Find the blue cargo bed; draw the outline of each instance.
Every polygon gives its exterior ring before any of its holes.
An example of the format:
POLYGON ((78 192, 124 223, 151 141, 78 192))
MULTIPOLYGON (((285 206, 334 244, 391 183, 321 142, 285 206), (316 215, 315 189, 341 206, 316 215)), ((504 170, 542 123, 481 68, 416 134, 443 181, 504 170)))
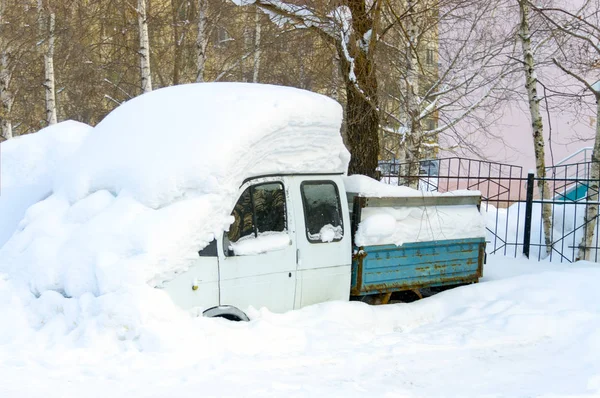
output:
POLYGON ((392 245, 368 246, 355 249, 352 266, 352 280, 351 295, 357 296, 406 290, 411 290, 427 287, 450 285, 477 282, 482 275, 485 250, 485 238, 462 239, 406 243, 401 246, 392 245))

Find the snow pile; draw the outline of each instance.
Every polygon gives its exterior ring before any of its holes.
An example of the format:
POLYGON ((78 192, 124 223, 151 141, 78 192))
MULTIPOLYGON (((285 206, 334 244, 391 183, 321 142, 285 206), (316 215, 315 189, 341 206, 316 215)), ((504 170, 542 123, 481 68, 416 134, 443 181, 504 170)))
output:
POLYGON ((353 175, 344 177, 344 184, 347 191, 365 197, 420 197, 443 196, 471 196, 478 197, 482 195, 479 191, 469 190, 458 190, 442 193, 417 190, 404 186, 395 185, 384 183, 363 175, 353 175))
MULTIPOLYGON (((320 95, 292 88, 252 84, 217 83, 175 86, 145 94, 120 106, 95 127, 72 158, 56 175, 52 194, 27 210, 17 232, 0 250, 0 272, 19 277, 37 295, 53 290, 70 297, 91 294, 98 296, 127 286, 149 284, 155 286, 184 270, 197 258, 197 252, 227 228, 232 222, 231 212, 241 184, 247 177, 282 172, 344 172, 350 158, 339 134, 343 109, 335 101, 320 95)), ((40 160, 40 169, 52 170, 52 166, 40 160)))
MULTIPOLYGON (((483 238, 486 234, 486 217, 473 205, 456 205, 452 206, 409 206, 387 207, 367 207, 362 209, 361 220, 356 233, 355 240, 356 245, 360 246, 394 244, 398 246, 408 242, 422 242, 440 240, 475 238, 483 238)), ((465 196, 480 196, 478 191, 455 191, 441 194, 434 192, 424 192, 401 186, 392 186, 375 180, 365 176, 351 176, 344 179, 346 190, 364 197, 423 197, 456 195, 465 196)))
POLYGON ((405 243, 456 239, 479 238, 485 237, 485 218, 475 206, 444 206, 426 207, 420 206, 402 207, 391 207, 364 208, 355 238, 355 242, 359 246, 393 244, 400 246, 405 243))
POLYGON ((246 177, 278 173, 345 172, 350 157, 339 136, 343 110, 338 103, 324 96, 294 88, 254 84, 228 83, 207 83, 168 87, 138 97, 120 106, 102 121, 84 144, 75 161, 79 166, 75 171, 67 170, 58 187, 65 191, 72 202, 103 188, 117 195, 127 194, 144 205, 157 208, 191 195, 218 193, 231 201, 230 189, 236 190, 246 177))
POLYGON ((334 226, 330 224, 325 224, 320 230, 318 234, 312 234, 308 232, 309 239, 314 241, 319 240, 324 243, 331 242, 335 239, 341 239, 343 236, 343 230, 342 226, 334 226))
POLYGON ((259 233, 257 237, 250 235, 241 238, 236 242, 230 242, 229 247, 237 256, 246 255, 254 255, 277 250, 282 250, 292 244, 287 231, 279 232, 270 231, 268 232, 259 233))
POLYGON ((49 195, 52 189, 53 176, 57 168, 72 154, 77 150, 91 129, 88 125, 74 121, 65 121, 43 129, 36 133, 22 136, 0 143, 0 248, 7 241, 17 228, 28 207, 49 195))
POLYGON ((26 396, 67 397, 187 396, 201 390, 203 396, 351 396, 368 394, 403 396, 598 396, 600 392, 600 292, 596 287, 600 272, 596 264, 585 263, 563 266, 490 256, 483 283, 457 288, 414 303, 370 306, 357 302, 330 302, 279 315, 259 308, 248 312, 253 321, 246 323, 192 317, 172 306, 160 290, 144 287, 95 297, 91 294, 69 299, 50 291, 37 298, 0 277, 0 322, 11 327, 0 328, 0 396, 9 398, 26 396))

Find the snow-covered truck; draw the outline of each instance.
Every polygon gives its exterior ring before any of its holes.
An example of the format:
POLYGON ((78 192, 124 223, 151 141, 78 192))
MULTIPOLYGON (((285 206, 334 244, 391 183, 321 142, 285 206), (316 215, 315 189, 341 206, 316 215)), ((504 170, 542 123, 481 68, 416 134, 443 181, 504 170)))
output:
MULTIPOLYGON (((377 302, 386 302, 394 291, 412 290, 418 293, 421 288, 477 282, 482 275, 485 250, 484 220, 479 208, 481 199, 479 192, 451 192, 443 195, 419 192, 408 188, 389 186, 364 176, 345 176, 347 155, 339 136, 340 114, 332 118, 336 140, 315 150, 314 134, 322 135, 318 114, 314 119, 309 113, 303 116, 302 131, 295 131, 292 143, 272 136, 271 144, 258 143, 265 146, 269 166, 258 172, 246 169, 238 171, 243 177, 231 209, 232 223, 199 252, 197 262, 186 271, 164 284, 164 288, 176 303, 186 308, 198 307, 209 308, 204 315, 245 319, 244 309, 250 306, 282 312, 325 301, 356 299, 378 296, 377 302), (305 159, 312 151, 313 160, 305 159)), ((284 129, 298 129, 297 117, 290 117, 284 129)), ((295 101, 283 95, 279 101, 295 101)), ((320 101, 324 98, 310 93, 320 101)))
POLYGON ((196 265, 165 285, 165 289, 175 301, 183 307, 213 306, 206 315, 225 315, 234 319, 246 319, 242 311, 249 306, 266 307, 272 311, 281 312, 325 301, 356 299, 377 296, 377 302, 386 302, 393 292, 411 290, 418 293, 421 288, 477 282, 482 275, 485 243, 482 232, 479 194, 470 192, 452 193, 445 195, 427 195, 401 187, 389 187, 364 176, 346 176, 323 169, 321 174, 285 174, 252 177, 242 184, 232 214, 234 221, 231 226, 201 251, 196 265))
POLYGON ((29 208, 10 240, 0 250, 0 266, 30 277, 23 282, 35 295, 51 289, 69 297, 105 294, 130 288, 158 288, 181 307, 212 316, 246 320, 245 312, 249 306, 282 312, 329 300, 346 300, 380 295, 385 301, 392 292, 476 281, 482 274, 485 226, 477 192, 455 192, 440 194, 387 185, 364 176, 345 176, 350 158, 340 135, 342 108, 338 103, 322 95, 292 88, 254 84, 214 83, 175 86, 147 93, 120 106, 78 141, 73 155, 52 173, 53 187, 40 201, 29 208))

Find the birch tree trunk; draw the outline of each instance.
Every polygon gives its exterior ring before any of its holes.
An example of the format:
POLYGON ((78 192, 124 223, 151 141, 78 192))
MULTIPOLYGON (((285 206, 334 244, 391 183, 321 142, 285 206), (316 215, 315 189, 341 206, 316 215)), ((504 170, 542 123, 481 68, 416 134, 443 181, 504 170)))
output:
MULTIPOLYGON (((403 184, 415 189, 417 189, 419 180, 418 176, 420 169, 419 165, 422 135, 422 127, 420 116, 419 79, 418 40, 419 30, 416 20, 414 0, 407 0, 408 12, 407 25, 408 39, 406 53, 406 89, 407 101, 406 116, 408 119, 408 131, 404 134, 405 140, 404 145, 405 157, 405 161, 409 162, 409 166, 405 171, 411 178, 406 179, 403 184)), ((400 115, 401 120, 403 115, 400 115)))
POLYGON ((207 27, 207 6, 208 8, 207 0, 198 0, 198 29, 196 43, 196 82, 199 83, 204 82, 204 73, 206 61, 206 51, 208 42, 207 27))
MULTIPOLYGON (((543 180, 546 176, 545 163, 545 149, 543 131, 543 124, 540 109, 540 99, 537 93, 537 86, 538 82, 533 53, 531 46, 531 38, 529 18, 530 12, 530 8, 528 0, 518 0, 520 12, 520 29, 519 34, 523 52, 525 79, 525 86, 527 91, 530 114, 532 121, 532 129, 534 145, 534 151, 536 162, 536 174, 538 178, 538 187, 540 198, 546 199, 551 197, 551 193, 547 183, 543 180)), ((551 251, 552 213, 551 204, 542 204, 542 218, 544 229, 544 236, 547 254, 551 251)))
POLYGON ((138 14, 139 37, 140 45, 139 51, 141 71, 141 86, 143 93, 146 93, 152 91, 152 83, 150 61, 150 45, 149 41, 147 17, 146 0, 138 0, 137 14, 138 14))
POLYGON ((11 117, 11 110, 14 99, 13 93, 10 88, 10 83, 12 75, 12 72, 9 68, 9 51, 4 49, 1 55, 0 53, 0 130, 3 138, 7 140, 13 137, 11 117))
POLYGON ((57 118, 55 84, 54 57, 55 45, 55 15, 52 11, 46 18, 46 11, 42 0, 37 1, 39 45, 39 54, 44 60, 44 81, 43 85, 45 94, 45 107, 46 121, 48 125, 57 124, 57 118))
POLYGON ((586 207, 586 212, 584 218, 584 235, 580 243, 576 260, 591 260, 591 252, 590 248, 593 246, 592 242, 596 228, 598 212, 598 207, 597 203, 599 198, 598 191, 599 193, 600 165, 600 92, 595 92, 597 108, 596 123, 596 131, 594 145, 592 155, 592 159, 590 174, 590 182, 588 185, 588 193, 587 200, 589 204, 586 207))
POLYGON ((0 133, 5 140, 11 139, 13 135, 11 117, 11 110, 14 99, 14 95, 11 89, 10 84, 12 76, 12 71, 9 64, 10 56, 10 47, 3 34, 5 23, 5 0, 0 0, 0 44, 1 48, 0 57, 0 133))
POLYGON ((258 82, 260 65, 261 49, 260 47, 261 43, 261 32, 260 13, 259 8, 255 6, 255 27, 254 48, 254 52, 253 75, 253 82, 256 83, 258 82))
POLYGON ((57 123, 56 96, 55 91, 54 51, 55 51, 55 13, 50 13, 49 18, 48 41, 44 57, 45 79, 44 87, 45 89, 46 111, 46 120, 49 126, 57 123))

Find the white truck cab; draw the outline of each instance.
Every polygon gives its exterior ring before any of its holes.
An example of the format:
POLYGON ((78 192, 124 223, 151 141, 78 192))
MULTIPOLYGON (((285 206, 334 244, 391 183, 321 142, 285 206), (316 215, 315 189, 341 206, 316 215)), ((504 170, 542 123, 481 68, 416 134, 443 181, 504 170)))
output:
POLYGON ((325 174, 321 175, 288 175, 259 177, 246 180, 240 188, 238 200, 232 212, 235 221, 226 232, 200 251, 196 263, 185 272, 166 284, 164 288, 176 303, 185 308, 199 307, 208 308, 219 306, 243 311, 250 306, 257 308, 266 307, 275 312, 283 312, 316 303, 332 300, 347 300, 350 294, 351 256, 351 239, 349 211, 341 175, 325 174))

